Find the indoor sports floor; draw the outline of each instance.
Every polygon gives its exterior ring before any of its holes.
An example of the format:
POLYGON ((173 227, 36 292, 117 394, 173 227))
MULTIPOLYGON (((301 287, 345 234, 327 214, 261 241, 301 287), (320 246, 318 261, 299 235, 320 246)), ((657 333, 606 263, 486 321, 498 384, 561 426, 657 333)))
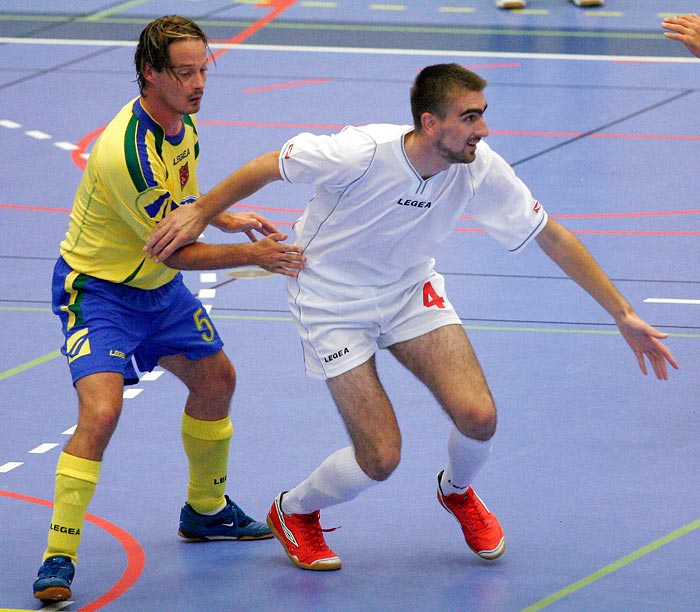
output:
MULTIPOLYGON (((700 61, 660 34, 662 16, 700 10, 699 0, 609 0, 603 9, 582 10, 563 0, 531 0, 525 12, 499 12, 490 0, 403 0, 399 3, 213 0, 0 0, 0 186, 2 351, 0 355, 0 611, 49 610, 151 612, 695 612, 700 611, 700 402, 700 195, 700 61), (487 77, 489 143, 513 165, 548 211, 580 236, 642 317, 670 335, 667 343, 682 366, 665 382, 640 375, 633 355, 604 311, 533 246, 512 256, 465 218, 439 254, 438 267, 486 372, 500 411, 494 452, 474 486, 505 527, 509 549, 496 563, 484 562, 467 550, 456 522, 436 503, 435 474, 445 466, 448 423, 432 398, 384 352, 377 359, 404 433, 403 462, 391 479, 347 504, 323 511, 323 527, 343 526, 326 537, 345 563, 341 572, 307 572, 293 567, 276 541, 188 544, 177 538, 177 522, 185 494, 186 466, 178 429, 185 388, 159 370, 126 390, 124 416, 109 448, 84 532, 72 601, 42 608, 30 591, 47 537, 56 460, 76 421, 76 399, 62 356, 60 327, 50 308, 50 277, 86 155, 100 130, 137 91, 132 64, 135 40, 148 20, 175 12, 195 18, 210 35, 216 57, 200 114, 200 184, 205 191, 247 159, 279 146, 299 130, 330 133, 348 124, 410 121, 408 90, 417 70, 432 63, 458 62, 487 77)), ((282 278, 239 270, 185 275, 210 310, 238 371, 228 492, 254 517, 263 520, 275 494, 299 482, 328 454, 348 441, 323 383, 305 377, 295 330, 286 309, 282 278)), ((311 191, 275 183, 242 204, 290 231, 311 191)), ((231 239, 211 229, 206 241, 231 239)))

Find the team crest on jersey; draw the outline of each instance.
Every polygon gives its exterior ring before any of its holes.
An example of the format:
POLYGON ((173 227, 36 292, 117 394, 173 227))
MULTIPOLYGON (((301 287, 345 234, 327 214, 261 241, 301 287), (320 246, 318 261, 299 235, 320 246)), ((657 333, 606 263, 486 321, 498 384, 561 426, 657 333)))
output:
POLYGON ((181 189, 183 189, 187 183, 189 179, 189 170, 188 163, 186 163, 180 167, 179 171, 180 183, 181 189))

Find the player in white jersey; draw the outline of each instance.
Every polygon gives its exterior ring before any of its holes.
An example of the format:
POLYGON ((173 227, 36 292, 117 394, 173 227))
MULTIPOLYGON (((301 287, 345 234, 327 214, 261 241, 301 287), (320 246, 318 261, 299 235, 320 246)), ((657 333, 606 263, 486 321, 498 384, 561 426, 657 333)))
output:
POLYGON ((636 356, 642 372, 647 374, 646 357, 659 380, 668 378, 667 365, 679 367, 669 349, 660 340, 667 336, 640 319, 574 234, 550 218, 509 166, 481 140, 488 135, 484 79, 456 64, 441 64, 421 70, 410 92, 413 127, 376 125, 347 129, 333 136, 297 135, 277 151, 267 153, 246 164, 195 203, 168 216, 152 233, 145 247, 154 257, 167 257, 173 249, 194 240, 209 219, 274 180, 314 184, 316 192, 294 229, 307 261, 304 269, 288 281, 289 303, 302 339, 307 372, 325 379, 353 444, 330 455, 306 480, 274 499, 267 521, 293 563, 306 570, 333 570, 341 567, 341 560, 326 544, 319 521, 319 510, 351 499, 369 487, 388 478, 400 461, 401 436, 392 405, 379 379, 374 361, 377 348, 386 348, 428 388, 454 423, 448 441, 448 463, 438 477, 437 500, 458 520, 468 546, 484 559, 495 559, 503 553, 506 539, 499 523, 470 486, 489 454, 496 427, 496 407, 480 366, 459 319, 446 297, 441 276, 433 270, 436 246, 451 235, 460 215, 469 213, 508 249, 516 252, 534 239, 547 255, 609 312, 636 356))
POLYGON ((663 34, 667 38, 681 42, 695 57, 700 57, 700 17, 696 14, 685 14, 672 17, 668 17, 664 19, 661 25, 667 31, 663 34))

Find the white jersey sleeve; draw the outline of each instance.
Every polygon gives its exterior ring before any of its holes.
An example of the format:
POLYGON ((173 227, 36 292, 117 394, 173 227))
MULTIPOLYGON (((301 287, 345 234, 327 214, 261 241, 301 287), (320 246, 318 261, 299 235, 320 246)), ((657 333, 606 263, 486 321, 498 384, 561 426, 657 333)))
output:
POLYGON ((532 195, 529 189, 505 160, 482 141, 479 145, 479 150, 476 161, 468 166, 472 177, 474 188, 474 196, 469 203, 466 210, 492 237, 512 252, 518 251, 530 242, 546 225, 548 217, 543 207, 532 195))
POLYGON ((366 133, 352 127, 348 127, 334 135, 317 135, 305 132, 297 135, 284 144, 279 159, 280 172, 284 180, 291 183, 318 185, 331 192, 341 192, 349 185, 362 176, 372 161, 377 145, 376 141, 366 133))

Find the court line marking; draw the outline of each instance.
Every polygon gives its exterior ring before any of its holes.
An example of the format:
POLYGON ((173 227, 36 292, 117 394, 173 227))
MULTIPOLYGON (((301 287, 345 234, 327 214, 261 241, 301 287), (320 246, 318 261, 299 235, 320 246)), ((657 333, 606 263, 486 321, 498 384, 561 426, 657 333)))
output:
POLYGON ((689 304, 696 305, 700 304, 700 299, 690 299, 668 298, 647 298, 643 301, 646 303, 652 303, 675 304, 689 304))
MULTIPOLYGON (((145 566, 145 553, 139 542, 128 532, 115 524, 93 514, 87 512, 85 520, 97 526, 116 539, 126 554, 126 567, 121 577, 111 588, 98 598, 79 608, 78 612, 93 612, 116 600, 132 587, 139 579, 145 566)), ((53 502, 47 500, 29 496, 5 490, 0 490, 0 495, 12 499, 44 506, 53 509, 53 502)))
MULTIPOLYGON (((604 55, 504 52, 427 49, 366 48, 323 46, 302 46, 226 43, 210 43, 211 49, 234 49, 244 51, 268 51, 288 53, 292 52, 325 54, 330 53, 422 56, 439 56, 493 58, 516 58, 571 61, 638 62, 665 63, 697 63, 697 58, 692 57, 604 55)), ((137 43, 132 41, 95 39, 61 39, 49 38, 43 39, 0 37, 0 44, 27 44, 64 46, 135 47, 137 43)))
POLYGON ((562 599, 601 579, 670 543, 700 527, 700 518, 664 536, 609 564, 560 590, 521 610, 520 612, 537 612, 562 599))

